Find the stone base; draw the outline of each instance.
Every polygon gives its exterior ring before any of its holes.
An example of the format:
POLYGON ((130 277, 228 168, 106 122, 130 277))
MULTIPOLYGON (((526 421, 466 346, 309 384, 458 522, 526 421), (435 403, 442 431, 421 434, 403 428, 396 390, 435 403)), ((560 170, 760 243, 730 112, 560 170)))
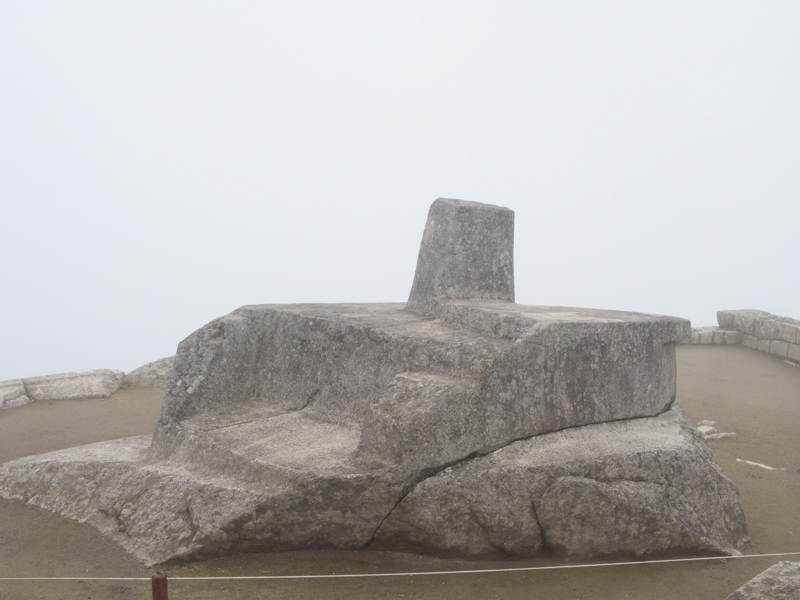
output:
POLYGON ((390 514, 376 534, 376 545, 430 553, 481 556, 528 556, 546 547, 567 559, 586 559, 616 555, 638 557, 679 552, 697 554, 738 554, 736 547, 749 538, 737 488, 720 472, 707 445, 677 404, 662 416, 588 426, 551 433, 516 442, 489 455, 450 467, 417 485, 390 514))
POLYGON ((12 461, 0 467, 0 494, 94 525, 148 565, 238 551, 301 548, 364 548, 374 539, 378 546, 440 554, 524 557, 547 547, 569 558, 590 558, 621 554, 635 556, 680 552, 733 554, 748 535, 736 487, 720 473, 705 442, 678 407, 660 416, 574 428, 515 442, 487 456, 465 461, 426 478, 408 492, 387 469, 372 468, 353 459, 359 436, 352 428, 322 423, 295 411, 229 427, 186 440, 170 459, 156 462, 147 459, 151 436, 137 436, 12 461))

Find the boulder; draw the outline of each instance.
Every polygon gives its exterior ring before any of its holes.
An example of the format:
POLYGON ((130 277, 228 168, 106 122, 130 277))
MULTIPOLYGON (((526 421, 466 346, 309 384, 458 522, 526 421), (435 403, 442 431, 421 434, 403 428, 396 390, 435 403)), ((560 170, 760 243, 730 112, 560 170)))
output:
POLYGON ((165 389, 174 364, 174 356, 170 356, 144 365, 125 375, 122 382, 122 386, 127 387, 150 388, 160 388, 165 389))
POLYGON ((797 600, 800 596, 800 562, 793 562, 783 561, 774 565, 757 576, 728 596, 726 600, 797 600))
POLYGON ((638 557, 678 552, 697 554, 738 554, 736 548, 749 538, 737 488, 720 472, 706 443, 676 404, 668 412, 656 417, 585 426, 542 435, 513 443, 489 455, 450 467, 418 484, 387 517, 376 534, 376 546, 432 553, 483 556, 516 556, 532 554, 545 547, 569 559, 622 555, 638 557))
POLYGON ((518 305, 513 302, 513 212, 504 208, 440 199, 431 207, 409 304, 247 305, 202 327, 179 344, 154 436, 123 439, 10 462, 0 467, 0 496, 25 501, 95 525, 147 563, 245 550, 320 547, 363 548, 377 538, 399 547, 417 538, 451 540, 427 543, 430 551, 481 554, 495 548, 508 555, 527 555, 545 545, 572 557, 621 552, 711 551, 732 553, 745 534, 737 491, 717 470, 705 443, 672 407, 676 388, 675 344, 690 338, 689 321, 665 316, 603 310, 518 305), (640 543, 582 518, 559 538, 559 510, 580 512, 592 501, 645 533, 640 543), (423 492, 451 474, 464 474, 459 493, 433 500, 423 492), (574 454, 573 469, 555 463, 556 451, 525 450, 527 443, 574 454), (509 467, 492 465, 506 454, 520 457, 517 476, 508 477, 509 467), (451 504, 479 517, 484 530, 470 529, 451 504), (596 533, 610 536, 609 544, 574 548, 596 533), (628 448, 619 435, 593 433, 623 431, 642 442, 628 448), (405 530, 414 519, 424 531, 413 536, 405 530), (467 469, 489 469, 472 478, 467 469), (702 493, 707 484, 716 496, 702 493))
POLYGON ((31 400, 27 394, 23 380, 17 379, 15 380, 0 381, 0 408, 10 408, 20 406, 31 400))
POLYGON ((86 371, 43 376, 24 379, 27 395, 33 400, 62 400, 97 397, 108 397, 119 389, 125 373, 115 370, 102 369, 98 370, 86 371))

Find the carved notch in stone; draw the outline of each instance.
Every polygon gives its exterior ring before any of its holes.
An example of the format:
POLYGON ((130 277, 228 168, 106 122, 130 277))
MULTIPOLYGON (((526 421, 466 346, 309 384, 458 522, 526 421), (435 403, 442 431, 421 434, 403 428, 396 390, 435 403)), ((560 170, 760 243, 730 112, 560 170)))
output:
POLYGON ((419 252, 415 275, 407 306, 408 310, 418 314, 432 316, 436 314, 437 300, 470 299, 514 302, 513 244, 514 228, 514 212, 508 208, 468 201, 440 198, 435 201, 430 208, 419 252))

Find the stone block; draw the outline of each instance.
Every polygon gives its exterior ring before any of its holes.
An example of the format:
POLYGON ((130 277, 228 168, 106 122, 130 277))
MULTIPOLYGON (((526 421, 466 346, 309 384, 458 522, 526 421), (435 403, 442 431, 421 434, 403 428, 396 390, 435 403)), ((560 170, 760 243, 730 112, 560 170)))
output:
POLYGON ((699 344, 704 345, 708 345, 714 343, 714 331, 711 329, 702 329, 699 333, 698 340, 699 338, 699 344))
POLYGON ((20 406, 30 401, 22 379, 0 381, 0 408, 10 408, 20 406))
POLYGON ((473 202, 440 198, 433 203, 430 209, 420 248, 415 275, 407 306, 410 311, 427 315, 435 314, 438 300, 460 299, 514 301, 513 242, 514 212, 506 208, 473 202))
POLYGON ((726 600, 797 600, 800 596, 800 562, 793 562, 783 561, 774 565, 752 579, 726 598, 726 600))
POLYGON ((724 343, 727 345, 734 345, 742 343, 743 337, 745 335, 738 331, 724 331, 724 343))
POLYGON ((740 331, 746 334, 755 335, 754 329, 756 321, 773 317, 769 312, 750 309, 740 310, 718 311, 717 317, 721 327, 740 331))
POLYGON ((743 334, 742 341, 742 345, 748 348, 756 350, 758 349, 758 339, 754 336, 747 334, 743 334))
POLYGON ((118 390, 124 376, 122 371, 103 369, 97 370, 59 374, 29 378, 23 380, 30 398, 34 400, 61 400, 96 397, 107 397, 118 390))
POLYGON ((161 359, 144 365, 125 375, 123 379, 122 385, 126 387, 155 388, 159 388, 166 389, 167 383, 171 374, 174 361, 174 356, 161 359))
POLYGON ((719 327, 723 329, 727 329, 731 330, 735 329, 734 320, 734 311, 717 311, 717 319, 719 327))
POLYGON ((700 332, 697 330, 693 328, 691 334, 691 336, 688 342, 689 344, 696 345, 700 343, 700 332))
POLYGON ((800 344, 789 344, 787 351, 787 358, 795 362, 800 363, 800 344))
POLYGON ((789 323, 780 323, 780 335, 778 339, 785 341, 788 343, 800 343, 800 328, 796 325, 789 323))
POLYGON ((754 335, 760 338, 770 340, 781 339, 781 334, 782 324, 774 319, 759 319, 755 321, 754 330, 754 335))
POLYGON ((725 342, 725 331, 717 329, 713 333, 713 343, 716 345, 723 345, 725 342))
POLYGON ((758 338, 757 347, 758 350, 765 353, 769 353, 771 340, 758 338))
POLYGON ((771 340, 769 353, 774 356, 781 358, 786 358, 788 354, 788 343, 780 340, 771 340))

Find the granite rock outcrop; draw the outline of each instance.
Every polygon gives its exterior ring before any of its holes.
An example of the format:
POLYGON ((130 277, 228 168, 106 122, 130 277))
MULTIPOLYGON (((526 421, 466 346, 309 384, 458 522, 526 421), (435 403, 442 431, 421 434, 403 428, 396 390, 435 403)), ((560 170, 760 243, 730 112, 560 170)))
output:
POLYGON ((619 311, 517 305, 513 293, 513 211, 477 203, 440 199, 431 206, 409 304, 248 305, 197 330, 178 346, 155 433, 11 461, 0 467, 0 497, 22 500, 95 525, 148 564, 243 550, 318 547, 363 548, 373 543, 453 554, 526 556, 546 547, 569 557, 686 552, 734 552, 748 535, 736 488, 719 471, 705 443, 675 405, 675 344, 690 337, 690 323, 684 319, 619 311), (592 507, 615 516, 602 523, 592 522, 592 507))

